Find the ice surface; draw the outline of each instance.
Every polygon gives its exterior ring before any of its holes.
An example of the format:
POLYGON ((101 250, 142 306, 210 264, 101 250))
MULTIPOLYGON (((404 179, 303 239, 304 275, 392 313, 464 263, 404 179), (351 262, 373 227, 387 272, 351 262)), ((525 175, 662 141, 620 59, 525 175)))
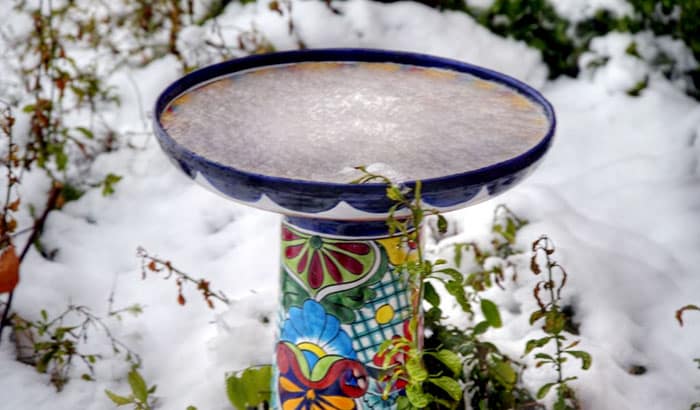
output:
POLYGON ((523 153, 543 138, 548 128, 548 122, 540 106, 508 87, 463 73, 386 63, 356 63, 314 62, 261 68, 221 78, 180 95, 160 118, 165 129, 178 142, 201 156, 241 170, 272 176, 331 182, 348 182, 357 177, 357 172, 349 174, 343 169, 378 163, 398 180, 433 178, 472 170, 503 161, 523 153))

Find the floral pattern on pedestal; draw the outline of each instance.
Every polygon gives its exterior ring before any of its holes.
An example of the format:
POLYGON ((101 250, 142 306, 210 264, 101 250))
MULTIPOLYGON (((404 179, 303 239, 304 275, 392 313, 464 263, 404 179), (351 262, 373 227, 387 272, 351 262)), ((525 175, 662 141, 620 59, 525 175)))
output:
POLYGON ((358 361, 349 336, 341 327, 338 319, 327 313, 319 303, 313 300, 307 300, 302 308, 294 307, 289 310, 289 317, 283 324, 276 354, 279 376, 277 384, 280 403, 282 410, 326 409, 331 410, 355 410, 357 406, 354 399, 364 395, 368 386, 367 373, 363 364, 358 361))
POLYGON ((284 258, 283 265, 289 274, 304 287, 314 299, 319 300, 327 295, 356 287, 370 279, 380 266, 380 251, 376 243, 372 241, 356 241, 338 240, 318 235, 304 233, 289 226, 282 226, 282 249, 284 258))

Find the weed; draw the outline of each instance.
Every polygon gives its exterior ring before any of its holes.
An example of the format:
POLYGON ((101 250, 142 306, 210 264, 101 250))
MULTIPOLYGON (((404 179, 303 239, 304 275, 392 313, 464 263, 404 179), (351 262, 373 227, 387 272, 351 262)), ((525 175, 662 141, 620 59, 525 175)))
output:
POLYGON ((556 251, 552 241, 544 235, 532 243, 531 271, 536 275, 541 274, 543 265, 547 275, 546 279, 537 282, 533 292, 539 308, 530 315, 530 324, 533 325, 539 321, 544 320, 543 331, 548 335, 542 338, 526 341, 525 356, 536 349, 541 349, 552 342, 555 346, 556 351, 554 356, 543 352, 536 353, 534 357, 538 360, 535 366, 551 365, 557 371, 557 381, 548 383, 540 387, 536 395, 538 399, 543 399, 553 387, 556 387, 557 398, 554 406, 554 410, 574 410, 581 409, 574 391, 570 386, 569 382, 576 380, 575 376, 564 377, 563 366, 568 356, 581 360, 581 369, 586 370, 590 368, 592 361, 590 354, 581 350, 574 350, 580 341, 568 343, 565 334, 566 319, 561 306, 561 292, 566 283, 568 275, 562 266, 552 259, 552 255, 556 251), (554 272, 559 274, 560 278, 558 282, 554 279, 554 272), (546 302, 541 295, 542 291, 546 292, 546 302))
POLYGON ((214 309, 214 299, 215 299, 229 306, 230 301, 226 295, 221 291, 212 291, 210 288, 210 282, 204 279, 196 279, 184 272, 174 267, 171 262, 151 255, 143 248, 139 247, 136 254, 142 259, 142 278, 145 279, 148 273, 158 273, 165 272, 164 280, 167 280, 174 276, 178 292, 177 299, 178 304, 182 305, 186 305, 186 300, 183 294, 183 287, 185 283, 190 283, 196 285, 196 289, 201 293, 205 301, 210 308, 214 309))
POLYGON ((84 380, 89 381, 93 380, 95 363, 104 357, 100 353, 87 353, 83 351, 84 345, 94 334, 97 329, 104 336, 110 345, 113 354, 123 354, 125 360, 135 366, 140 365, 141 357, 113 335, 110 329, 103 319, 95 315, 86 306, 69 305, 65 311, 53 318, 49 318, 48 314, 44 309, 40 313, 40 319, 33 321, 23 318, 16 314, 11 317, 19 360, 35 366, 38 372, 50 374, 52 384, 56 387, 57 391, 61 391, 70 378, 70 374, 76 360, 80 361, 86 370, 80 377, 84 380))

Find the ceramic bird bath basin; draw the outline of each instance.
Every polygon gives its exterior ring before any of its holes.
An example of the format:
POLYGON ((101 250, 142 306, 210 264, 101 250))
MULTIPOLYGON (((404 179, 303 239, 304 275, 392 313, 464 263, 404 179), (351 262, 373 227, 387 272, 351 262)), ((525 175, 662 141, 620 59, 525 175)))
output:
POLYGON ((285 215, 281 228, 281 257, 278 335, 274 349, 273 409, 393 409, 406 384, 400 379, 390 382, 377 348, 386 340, 406 336, 411 314, 411 293, 405 278, 396 268, 413 249, 388 232, 385 221, 393 201, 387 198, 384 183, 350 184, 361 174, 353 167, 363 165, 409 187, 422 180, 422 202, 443 212, 465 207, 488 199, 512 187, 533 170, 550 146, 555 126, 554 109, 535 89, 502 74, 461 62, 421 54, 365 49, 322 49, 256 55, 209 66, 189 74, 169 86, 158 99, 154 115, 156 135, 163 150, 185 174, 207 188, 236 202, 285 215))

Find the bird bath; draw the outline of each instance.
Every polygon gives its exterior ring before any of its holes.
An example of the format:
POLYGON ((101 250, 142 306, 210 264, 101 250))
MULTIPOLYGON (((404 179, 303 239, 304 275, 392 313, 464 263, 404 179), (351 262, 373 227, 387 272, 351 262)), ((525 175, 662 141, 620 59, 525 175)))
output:
POLYGON ((356 49, 327 49, 284 52, 246 57, 206 67, 189 74, 169 86, 158 99, 154 116, 156 135, 163 150, 184 173, 207 188, 236 202, 285 215, 281 229, 281 256, 278 334, 275 346, 272 407, 276 409, 393 409, 405 383, 395 382, 388 397, 381 397, 387 381, 377 350, 383 341, 406 335, 411 313, 411 294, 404 275, 395 274, 396 266, 415 249, 388 232, 385 221, 393 201, 386 197, 385 184, 350 184, 361 174, 352 167, 364 165, 409 187, 422 180, 422 202, 444 213, 480 202, 511 188, 533 170, 548 149, 554 133, 555 119, 552 107, 535 89, 502 74, 453 60, 402 52, 356 49))

